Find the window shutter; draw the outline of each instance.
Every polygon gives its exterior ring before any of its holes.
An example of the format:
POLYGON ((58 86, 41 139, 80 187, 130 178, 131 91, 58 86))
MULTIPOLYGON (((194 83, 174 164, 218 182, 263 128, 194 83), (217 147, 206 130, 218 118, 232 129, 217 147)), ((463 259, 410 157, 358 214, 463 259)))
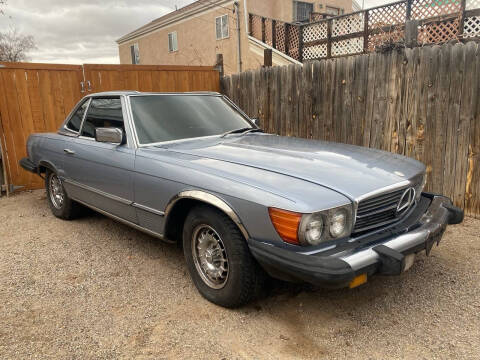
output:
POLYGON ((228 15, 224 15, 223 17, 222 15, 222 38, 227 38, 229 35, 228 19, 228 15))
POLYGON ((222 38, 222 34, 221 17, 217 17, 216 20, 216 38, 217 40, 222 38))
POLYGON ((135 52, 134 45, 132 45, 130 46, 131 54, 131 64, 135 64, 135 52))

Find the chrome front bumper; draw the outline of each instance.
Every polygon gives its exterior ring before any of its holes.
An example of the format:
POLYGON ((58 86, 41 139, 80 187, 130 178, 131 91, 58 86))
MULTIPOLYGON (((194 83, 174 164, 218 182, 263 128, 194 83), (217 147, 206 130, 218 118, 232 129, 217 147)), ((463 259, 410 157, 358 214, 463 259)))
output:
POLYGON ((253 255, 270 275, 284 280, 309 282, 314 284, 338 287, 348 286, 355 277, 362 274, 370 276, 374 274, 397 275, 404 271, 408 265, 406 256, 425 250, 428 254, 435 243, 439 243, 447 225, 460 223, 463 219, 463 210, 454 207, 449 199, 443 196, 423 193, 421 198, 426 203, 424 212, 420 213, 400 224, 395 228, 364 236, 362 241, 352 242, 349 248, 326 253, 321 251, 304 253, 269 243, 260 242, 250 238, 248 242, 253 255))
MULTIPOLYGON (((451 202, 448 198, 441 196, 434 196, 428 209, 419 220, 419 225, 416 229, 412 230, 381 243, 383 250, 390 249, 403 255, 425 249, 428 255, 434 243, 438 245, 446 228, 447 224, 457 223, 463 221, 463 211, 452 206, 451 202)), ((382 263, 382 259, 385 251, 379 250, 377 244, 348 255, 340 256, 339 258, 349 264, 352 269, 356 271, 377 263, 382 263)))

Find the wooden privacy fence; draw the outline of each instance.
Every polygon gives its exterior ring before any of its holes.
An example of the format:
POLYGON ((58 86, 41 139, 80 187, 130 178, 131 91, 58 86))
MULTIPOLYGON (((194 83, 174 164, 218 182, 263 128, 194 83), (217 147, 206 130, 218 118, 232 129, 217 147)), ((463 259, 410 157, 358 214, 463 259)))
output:
MULTIPOLYGON (((450 40, 467 40, 480 39, 480 0, 404 0, 356 12, 327 18, 302 24, 298 23, 293 24, 252 14, 249 15, 250 35, 264 42, 278 50, 301 62, 308 60, 327 58, 371 52, 377 49, 407 42, 410 46, 445 43, 450 40), (409 23, 411 33, 407 34, 405 25, 409 23)), ((319 14, 313 14, 312 20, 317 19, 319 14)))
POLYGON ((453 199, 455 204, 466 209, 467 214, 480 217, 480 166, 479 162, 480 142, 480 51, 478 43, 448 45, 409 49, 382 54, 374 53, 343 58, 316 61, 305 64, 260 69, 222 78, 222 91, 247 112, 250 116, 259 118, 261 127, 268 132, 284 135, 341 142, 386 150, 418 159, 427 165, 428 181, 427 190, 445 194, 453 199))
POLYGON ((31 133, 40 132, 55 132, 77 102, 85 95, 94 92, 117 90, 132 90, 162 92, 207 91, 219 91, 219 72, 211 67, 159 66, 137 65, 72 65, 17 63, 0 63, 0 139, 4 153, 4 164, 7 174, 7 185, 23 187, 27 189, 39 188, 43 186, 40 178, 23 170, 18 164, 19 160, 26 155, 26 140, 31 133))

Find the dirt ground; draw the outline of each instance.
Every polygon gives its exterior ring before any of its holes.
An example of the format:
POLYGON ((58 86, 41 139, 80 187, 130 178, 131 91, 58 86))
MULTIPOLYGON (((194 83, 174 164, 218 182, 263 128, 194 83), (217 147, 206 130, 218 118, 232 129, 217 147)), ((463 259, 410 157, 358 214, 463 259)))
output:
POLYGON ((365 285, 353 290, 321 290, 303 286, 275 283, 267 297, 241 309, 227 310, 209 303, 197 293, 186 271, 181 250, 99 215, 92 214, 75 221, 63 221, 51 216, 43 190, 0 199, 0 358, 141 359, 318 359, 322 358, 379 359, 407 358, 416 359, 480 359, 480 220, 467 218, 462 225, 449 227, 439 248, 434 247, 430 257, 419 256, 413 267, 400 277, 374 277, 365 285))

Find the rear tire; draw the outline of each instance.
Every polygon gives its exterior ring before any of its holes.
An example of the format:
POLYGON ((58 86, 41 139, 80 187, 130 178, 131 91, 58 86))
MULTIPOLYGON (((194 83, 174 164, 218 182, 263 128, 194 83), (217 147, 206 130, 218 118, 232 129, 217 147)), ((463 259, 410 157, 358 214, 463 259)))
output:
POLYGON ((64 188, 63 183, 56 173, 50 170, 46 170, 45 185, 47 196, 47 200, 50 208, 53 214, 57 217, 66 220, 70 220, 75 218, 79 216, 82 210, 81 205, 75 202, 69 198, 64 188))
POLYGON ((236 225, 223 213, 209 206, 202 205, 192 208, 185 221, 183 233, 183 248, 188 270, 195 285, 202 296, 208 300, 218 305, 229 308, 239 307, 253 300, 259 293, 265 280, 265 274, 251 254, 244 238, 236 225))

